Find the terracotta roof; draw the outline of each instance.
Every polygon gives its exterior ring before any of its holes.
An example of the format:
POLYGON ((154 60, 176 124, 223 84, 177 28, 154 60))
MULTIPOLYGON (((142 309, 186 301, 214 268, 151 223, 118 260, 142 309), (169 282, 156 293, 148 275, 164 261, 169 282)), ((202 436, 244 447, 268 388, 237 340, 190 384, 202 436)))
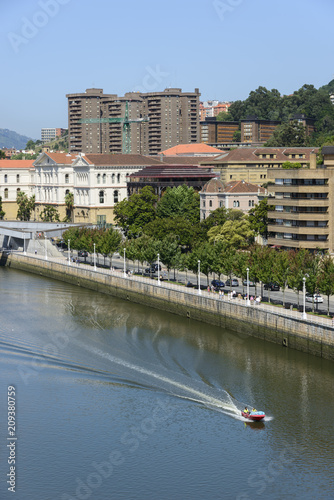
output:
POLYGON ((33 168, 33 164, 35 160, 10 160, 2 159, 4 160, 0 160, 0 168, 6 168, 4 169, 11 168, 16 169, 21 168, 30 169, 28 168, 33 168))
POLYGON ((307 147, 303 148, 286 148, 282 147, 278 148, 267 148, 241 147, 228 152, 227 152, 215 157, 214 159, 206 159, 202 161, 202 164, 211 164, 211 162, 215 164, 248 162, 251 163, 265 163, 279 161, 283 162, 289 160, 288 154, 305 154, 305 159, 303 160, 309 161, 311 151, 318 153, 318 148, 307 147), (272 154, 276 155, 276 158, 259 158, 259 156, 264 154, 272 154))
POLYGON ((258 193, 259 191, 263 194, 265 194, 266 190, 264 188, 257 185, 246 182, 246 181, 241 180, 239 181, 234 181, 228 182, 225 186, 224 192, 232 194, 233 193, 258 193))
POLYGON ((83 159, 87 160, 89 164, 100 166, 108 166, 112 165, 117 166, 143 166, 160 164, 161 162, 159 160, 138 154, 120 154, 86 154, 83 159))
POLYGON ((210 193, 214 193, 223 192, 224 190, 224 185, 220 179, 216 177, 207 182, 203 187, 202 190, 202 192, 210 193))
POLYGON ((174 155, 198 154, 203 153, 219 153, 222 151, 204 143, 193 143, 191 144, 182 144, 169 148, 161 153, 167 156, 174 155))
POLYGON ((68 153, 64 153, 52 152, 54 153, 48 152, 43 153, 47 155, 58 164, 72 164, 75 159, 76 159, 76 155, 68 153))

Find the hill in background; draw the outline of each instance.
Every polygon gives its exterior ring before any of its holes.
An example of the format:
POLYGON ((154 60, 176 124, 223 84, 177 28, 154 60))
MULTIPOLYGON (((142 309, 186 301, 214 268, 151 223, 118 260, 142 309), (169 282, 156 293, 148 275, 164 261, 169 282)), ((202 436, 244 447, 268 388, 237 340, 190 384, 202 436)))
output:
POLYGON ((4 147, 8 148, 23 149, 25 148, 27 143, 31 138, 23 135, 21 135, 13 131, 6 129, 0 129, 0 148, 4 148, 4 147))

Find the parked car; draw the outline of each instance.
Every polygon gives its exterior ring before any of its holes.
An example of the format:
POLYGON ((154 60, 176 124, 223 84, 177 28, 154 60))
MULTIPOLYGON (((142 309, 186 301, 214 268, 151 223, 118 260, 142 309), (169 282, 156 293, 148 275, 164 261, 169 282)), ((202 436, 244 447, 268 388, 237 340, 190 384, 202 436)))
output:
POLYGON ((228 279, 226 282, 226 286, 228 287, 230 286, 234 287, 239 286, 239 281, 236 279, 231 279, 233 280, 228 279))
POLYGON ((280 291, 280 286, 275 282, 270 282, 266 284, 265 283, 264 288, 265 290, 276 291, 280 291))
POLYGON ((88 252, 83 250, 79 250, 81 251, 78 251, 78 257, 88 257, 88 252))
POLYGON ((307 302, 322 303, 324 302, 323 297, 319 294, 313 294, 307 293, 305 297, 305 299, 307 302))
POLYGON ((159 269, 161 272, 161 267, 160 263, 158 268, 158 264, 152 264, 151 267, 145 269, 145 274, 153 274, 157 272, 158 272, 159 269))
MULTIPOLYGON (((250 280, 249 281, 249 286, 254 287, 252 286, 256 286, 255 285, 254 281, 250 280)), ((247 280, 243 280, 243 285, 246 286, 247 286, 247 280)))
POLYGON ((223 281, 219 280, 212 280, 211 283, 215 288, 223 288, 225 287, 225 283, 223 281))

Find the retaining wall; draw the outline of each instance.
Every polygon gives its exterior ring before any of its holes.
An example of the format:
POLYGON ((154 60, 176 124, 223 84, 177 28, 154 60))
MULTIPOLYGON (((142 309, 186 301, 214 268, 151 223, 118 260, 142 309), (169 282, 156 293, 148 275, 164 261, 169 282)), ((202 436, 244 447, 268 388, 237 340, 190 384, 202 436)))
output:
POLYGON ((182 289, 164 284, 160 286, 149 279, 142 281, 123 277, 122 273, 106 273, 84 266, 71 266, 27 256, 20 254, 10 254, 2 253, 0 261, 0 265, 12 267, 73 284, 118 297, 122 299, 138 303, 232 330, 242 335, 249 335, 331 360, 334 360, 334 329, 332 325, 324 326, 299 318, 286 317, 283 312, 266 311, 264 307, 248 307, 245 303, 237 301, 216 300, 205 293, 198 295, 195 290, 182 289))

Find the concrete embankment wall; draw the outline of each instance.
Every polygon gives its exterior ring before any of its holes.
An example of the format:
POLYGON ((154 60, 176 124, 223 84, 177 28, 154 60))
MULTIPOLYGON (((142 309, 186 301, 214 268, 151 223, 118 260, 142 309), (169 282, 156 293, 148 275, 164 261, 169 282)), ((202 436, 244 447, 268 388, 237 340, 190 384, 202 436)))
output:
POLYGON ((325 326, 316 324, 300 318, 286 317, 278 308, 278 312, 266 311, 264 307, 248 307, 243 303, 236 301, 216 300, 206 293, 199 295, 192 290, 179 290, 165 284, 160 287, 149 279, 142 281, 122 277, 122 273, 103 273, 84 266, 71 266, 26 256, 22 254, 2 254, 0 261, 1 265, 23 270, 80 286, 138 303, 232 330, 242 335, 249 335, 328 359, 334 361, 334 329, 331 325, 325 326))

